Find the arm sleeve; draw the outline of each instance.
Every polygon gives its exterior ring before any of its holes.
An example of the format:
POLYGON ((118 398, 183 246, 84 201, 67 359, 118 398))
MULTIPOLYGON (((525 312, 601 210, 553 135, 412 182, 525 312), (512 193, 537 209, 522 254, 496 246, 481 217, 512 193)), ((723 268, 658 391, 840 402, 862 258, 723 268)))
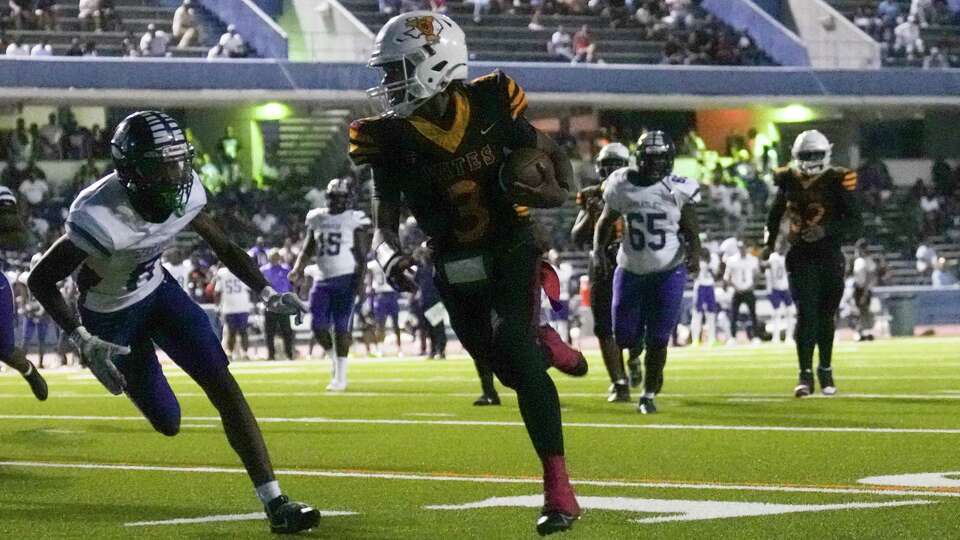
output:
POLYGON ((860 237, 863 231, 863 224, 857 192, 857 172, 850 170, 844 170, 842 179, 835 189, 835 193, 839 200, 837 218, 828 225, 827 235, 836 235, 840 239, 852 239, 860 237))

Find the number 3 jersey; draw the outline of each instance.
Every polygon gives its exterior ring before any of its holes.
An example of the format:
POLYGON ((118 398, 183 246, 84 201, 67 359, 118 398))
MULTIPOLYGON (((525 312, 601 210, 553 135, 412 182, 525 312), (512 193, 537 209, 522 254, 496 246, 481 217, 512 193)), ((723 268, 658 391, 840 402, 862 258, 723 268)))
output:
POLYGON ((350 155, 356 165, 371 164, 374 169, 375 194, 381 200, 408 207, 425 233, 442 249, 486 246, 492 240, 529 220, 526 208, 517 208, 508 200, 499 184, 499 169, 507 154, 506 149, 537 146, 537 132, 522 116, 527 104, 524 91, 511 79, 498 70, 469 83, 454 81, 448 91, 450 98, 446 117, 436 124, 416 115, 406 118, 384 116, 354 121, 350 129, 350 155))
POLYGON ((113 312, 129 307, 150 295, 163 281, 164 272, 160 261, 162 252, 168 248, 178 233, 188 226, 206 204, 206 195, 198 176, 194 174, 191 192, 183 215, 172 214, 164 223, 152 223, 145 220, 133 209, 126 191, 115 174, 110 174, 82 191, 70 207, 66 225, 67 237, 89 255, 80 268, 77 279, 83 307, 98 312, 113 312))
POLYGON ((633 274, 644 274, 671 270, 684 261, 683 243, 679 235, 681 211, 684 205, 700 202, 700 190, 697 182, 681 177, 671 175, 650 186, 640 186, 631 181, 632 176, 639 174, 635 169, 625 168, 612 173, 605 182, 603 197, 606 205, 623 216, 625 227, 623 238, 617 257, 617 264, 633 274))
POLYGON ((354 252, 356 231, 370 225, 371 221, 364 212, 357 210, 349 210, 336 214, 331 214, 327 208, 320 208, 309 211, 306 217, 306 227, 313 236, 316 243, 316 262, 319 272, 319 280, 325 280, 345 275, 352 274, 357 270, 354 252))

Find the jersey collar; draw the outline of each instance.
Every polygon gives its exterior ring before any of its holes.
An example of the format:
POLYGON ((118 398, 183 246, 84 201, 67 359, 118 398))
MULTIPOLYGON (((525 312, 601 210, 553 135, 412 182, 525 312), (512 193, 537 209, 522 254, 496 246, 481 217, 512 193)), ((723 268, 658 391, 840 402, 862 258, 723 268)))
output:
POLYGON ((412 116, 407 119, 414 128, 423 136, 449 153, 454 153, 459 147, 464 137, 470 121, 471 112, 469 100, 460 90, 453 92, 452 97, 454 112, 453 121, 449 129, 444 129, 429 121, 418 116, 412 116))

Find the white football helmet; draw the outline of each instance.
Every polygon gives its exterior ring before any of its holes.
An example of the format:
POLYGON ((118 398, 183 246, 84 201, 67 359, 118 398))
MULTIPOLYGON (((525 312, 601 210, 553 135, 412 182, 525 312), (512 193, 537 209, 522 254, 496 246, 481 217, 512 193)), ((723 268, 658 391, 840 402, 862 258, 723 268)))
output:
POLYGON ((629 166, 630 158, 630 151, 626 146, 617 142, 605 144, 596 157, 595 162, 595 170, 601 181, 607 178, 613 172, 621 168, 629 166))
POLYGON ((383 70, 383 77, 379 86, 367 90, 367 95, 377 102, 387 116, 407 117, 425 101, 445 90, 450 81, 467 78, 467 62, 468 56, 464 31, 447 15, 427 11, 413 11, 393 17, 382 27, 377 36, 368 66, 383 70))
POLYGON ((804 175, 811 176, 820 174, 830 167, 832 152, 832 145, 824 134, 816 130, 809 130, 801 133, 796 139, 792 148, 792 156, 796 170, 804 175))

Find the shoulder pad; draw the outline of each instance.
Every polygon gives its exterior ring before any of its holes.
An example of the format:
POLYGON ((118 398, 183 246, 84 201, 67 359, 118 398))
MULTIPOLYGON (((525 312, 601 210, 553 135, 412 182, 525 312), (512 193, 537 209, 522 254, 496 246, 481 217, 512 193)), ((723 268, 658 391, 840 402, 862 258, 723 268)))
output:
POLYGON ((359 226, 367 226, 372 224, 371 219, 361 210, 352 210, 352 215, 359 226))
POLYGON ((319 218, 328 214, 328 208, 316 208, 309 211, 306 215, 306 223, 309 224, 319 218))
POLYGON ((477 78, 470 82, 470 85, 482 92, 493 92, 497 94, 500 102, 508 108, 511 118, 515 119, 522 115, 527 107, 527 100, 524 90, 510 77, 498 69, 487 75, 477 78))
POLYGON ((700 202, 700 187, 699 183, 691 179, 686 178, 682 176, 672 175, 668 177, 668 179, 673 188, 684 196, 687 202, 700 202))
POLYGON ((387 157, 382 147, 384 118, 380 117, 371 117, 353 121, 349 128, 349 155, 353 162, 358 166, 377 162, 387 157))

